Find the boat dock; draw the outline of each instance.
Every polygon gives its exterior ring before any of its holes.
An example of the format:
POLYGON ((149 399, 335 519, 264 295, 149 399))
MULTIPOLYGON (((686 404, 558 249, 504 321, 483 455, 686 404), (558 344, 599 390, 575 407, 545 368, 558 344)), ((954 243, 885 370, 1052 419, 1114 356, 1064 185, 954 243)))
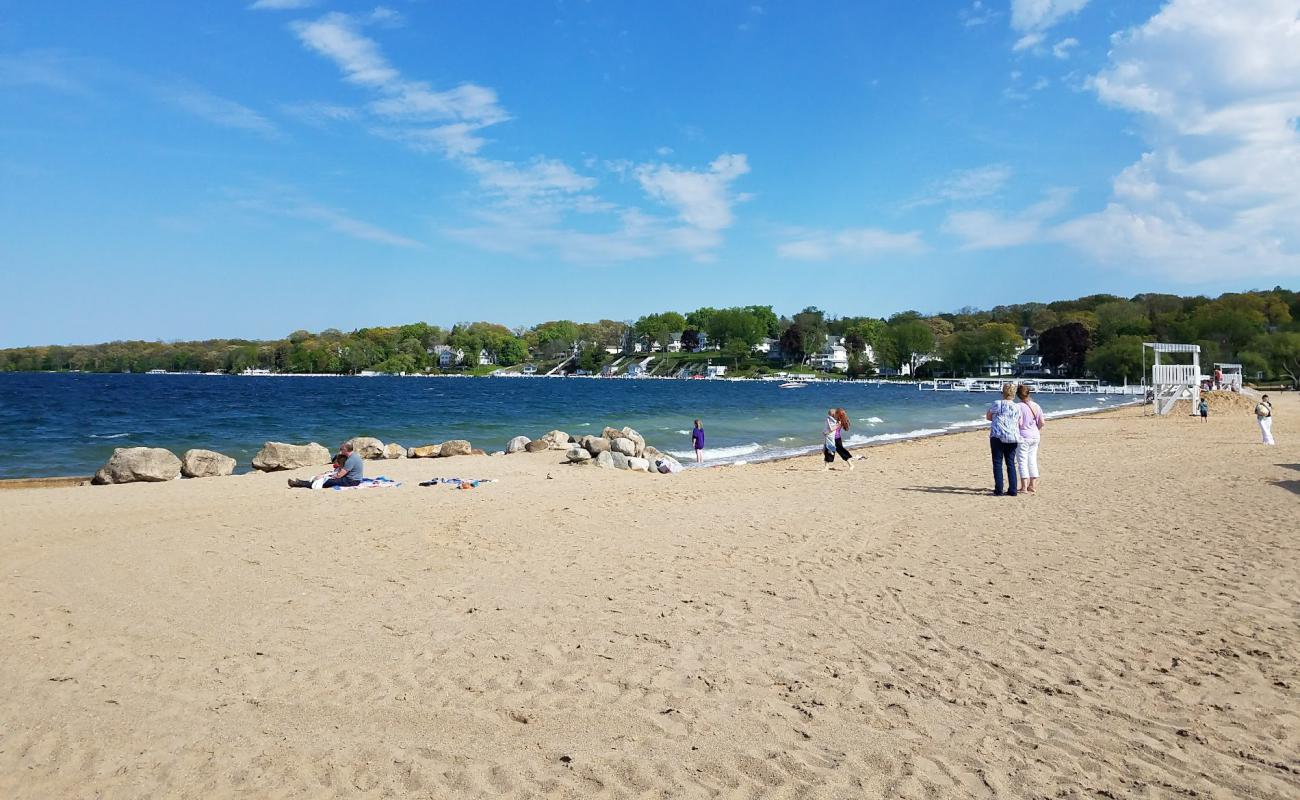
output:
POLYGON ((923 391, 962 392, 1000 392, 1004 383, 1023 384, 1030 386, 1035 393, 1046 394, 1100 394, 1143 395, 1146 390, 1142 385, 1128 386, 1112 386, 1093 379, 1044 379, 1030 378, 1026 379, 970 378, 950 378, 921 381, 916 386, 923 391))

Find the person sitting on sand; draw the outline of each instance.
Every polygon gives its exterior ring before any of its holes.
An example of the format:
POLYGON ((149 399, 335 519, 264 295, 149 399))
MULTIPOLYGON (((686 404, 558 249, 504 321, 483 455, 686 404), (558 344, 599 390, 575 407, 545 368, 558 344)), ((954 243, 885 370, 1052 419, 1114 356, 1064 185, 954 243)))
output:
POLYGON ((825 469, 830 470, 837 454, 847 463, 850 470, 854 468, 851 454, 845 447, 842 440, 842 432, 849 429, 849 421, 844 408, 837 408, 828 411, 824 429, 824 457, 826 464, 825 469))
MULTIPOLYGON (((359 485, 362 479, 364 470, 362 458, 354 451, 353 444, 349 441, 343 443, 340 448, 340 454, 342 462, 321 485, 320 488, 346 487, 359 485)), ((313 481, 301 479, 288 479, 289 488, 313 488, 313 481)))
POLYGON ((1045 424, 1041 407, 1030 398, 1031 390, 1029 386, 1022 384, 1017 387, 1016 393, 1020 406, 1021 417, 1019 429, 1020 442, 1017 448, 1017 465, 1020 481, 1020 490, 1035 493, 1039 476, 1038 458, 1041 430, 1045 424))
POLYGON ((1006 496, 1013 496, 1017 494, 1017 472, 1016 455, 1020 440, 1021 408, 1011 400, 1015 391, 1010 383, 1002 386, 1002 397, 991 405, 986 413, 986 419, 991 421, 990 434, 990 446, 992 457, 995 484, 994 495, 1000 496, 1004 495, 1003 464, 1006 470, 1006 496))
POLYGON ((1209 408, 1207 399, 1202 395, 1198 405, 1198 410, 1203 423, 1208 421, 1209 408))
POLYGON ((1272 406, 1268 395, 1263 395, 1260 401, 1255 407, 1254 411, 1261 431, 1263 444, 1268 445, 1274 445, 1275 441, 1271 431, 1272 421, 1272 406))
POLYGON ((695 419, 691 433, 696 463, 703 463, 703 458, 702 453, 703 453, 705 438, 701 420, 695 419))

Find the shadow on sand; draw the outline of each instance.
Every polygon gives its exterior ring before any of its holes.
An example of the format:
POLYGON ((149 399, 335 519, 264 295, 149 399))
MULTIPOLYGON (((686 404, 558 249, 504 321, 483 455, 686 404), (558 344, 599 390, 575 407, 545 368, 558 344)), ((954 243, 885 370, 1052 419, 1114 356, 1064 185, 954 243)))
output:
POLYGON ((992 495, 992 490, 985 488, 979 488, 948 486, 932 486, 928 487, 920 486, 915 487, 903 487, 903 491, 966 495, 992 495))

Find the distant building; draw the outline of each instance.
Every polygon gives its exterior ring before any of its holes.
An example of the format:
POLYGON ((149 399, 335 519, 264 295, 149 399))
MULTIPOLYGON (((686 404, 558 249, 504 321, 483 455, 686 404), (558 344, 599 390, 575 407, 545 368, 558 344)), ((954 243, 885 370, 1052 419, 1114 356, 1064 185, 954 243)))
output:
POLYGON ((495 358, 485 349, 480 349, 478 356, 478 365, 481 366, 495 365, 495 358))
POLYGON ((448 345, 437 345, 429 350, 430 355, 436 356, 438 360, 438 364, 440 368, 446 368, 458 365, 463 361, 464 355, 464 351, 458 348, 453 348, 448 345))
POLYGON ((754 354, 769 355, 773 348, 779 348, 779 340, 771 338, 764 338, 750 349, 754 354))
POLYGON ((533 364, 529 363, 524 365, 521 369, 521 374, 526 375, 535 375, 537 372, 537 367, 533 364))
POLYGON ((842 337, 835 337, 827 335, 825 345, 809 359, 809 364, 815 368, 827 371, 848 370, 848 352, 842 337))
POLYGON ((725 376, 727 371, 727 366, 723 365, 708 365, 706 369, 706 375, 710 378, 720 378, 725 376))
POLYGON ((664 350, 669 353, 680 353, 683 349, 681 332, 678 332, 669 334, 669 340, 664 350))
POLYGON ((642 377, 646 372, 646 368, 639 363, 635 363, 628 366, 625 373, 628 377, 642 377))

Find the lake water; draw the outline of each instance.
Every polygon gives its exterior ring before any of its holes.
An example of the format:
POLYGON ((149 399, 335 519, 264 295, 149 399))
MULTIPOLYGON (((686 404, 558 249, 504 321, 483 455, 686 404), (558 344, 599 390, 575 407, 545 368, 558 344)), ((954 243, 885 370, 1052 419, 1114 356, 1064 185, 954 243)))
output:
MULTIPOLYGON (((858 445, 980 426, 991 394, 921 392, 913 386, 831 382, 813 383, 802 389, 782 390, 776 382, 683 380, 610 380, 542 378, 267 377, 115 374, 0 374, 0 437, 9 443, 10 457, 0 461, 0 478, 92 474, 117 447, 158 446, 180 453, 189 448, 211 448, 236 458, 242 472, 264 441, 319 442, 331 448, 357 434, 412 446, 459 438, 490 451, 502 449, 509 438, 519 434, 535 437, 556 428, 578 435, 600 432, 605 425, 632 426, 657 448, 690 457, 689 431, 694 417, 702 418, 705 429, 710 462, 764 459, 818 449, 827 408, 845 406, 852 423, 848 443, 858 445)), ((1113 406, 1132 398, 1100 395, 1044 395, 1037 398, 1049 416, 1113 406)))

